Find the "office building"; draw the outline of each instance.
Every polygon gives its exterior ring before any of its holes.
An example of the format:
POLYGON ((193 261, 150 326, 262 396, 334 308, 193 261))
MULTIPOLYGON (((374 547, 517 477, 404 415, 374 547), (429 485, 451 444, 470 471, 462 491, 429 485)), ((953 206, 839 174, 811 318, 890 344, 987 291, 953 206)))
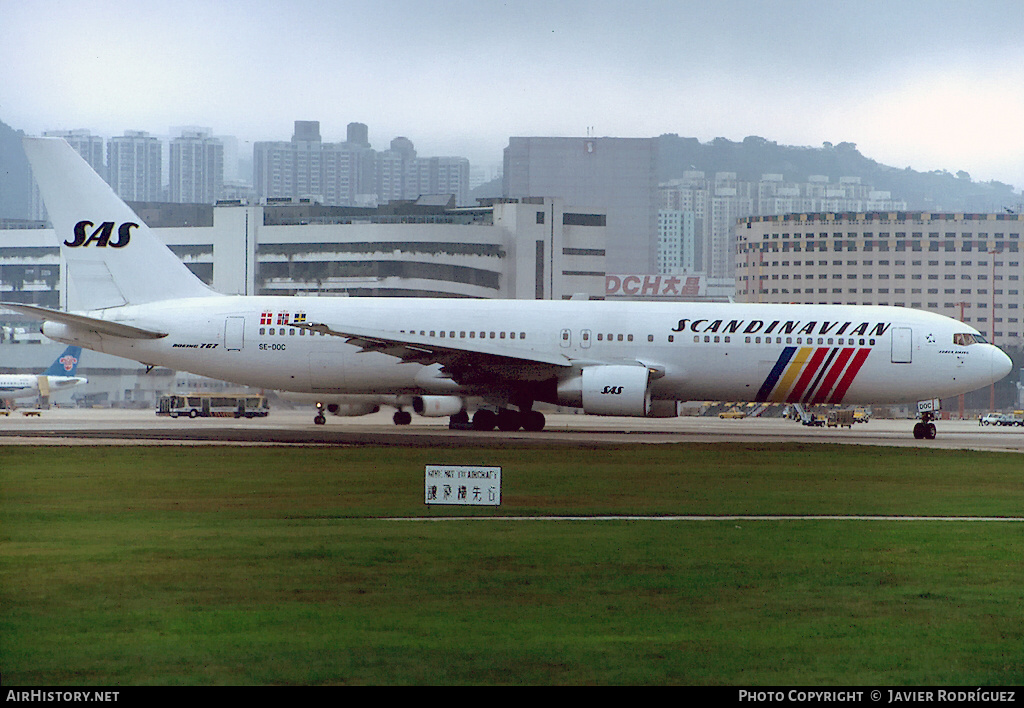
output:
POLYGON ((909 212, 822 213, 745 217, 737 223, 736 299, 746 302, 892 305, 932 311, 971 324, 997 345, 1024 346, 1021 243, 1024 215, 909 212))
POLYGON ((503 195, 508 198, 542 195, 563 199, 566 203, 604 212, 607 217, 607 259, 622 273, 654 273, 657 269, 657 228, 658 194, 655 168, 656 156, 655 140, 648 139, 528 137, 512 137, 504 152, 503 195))

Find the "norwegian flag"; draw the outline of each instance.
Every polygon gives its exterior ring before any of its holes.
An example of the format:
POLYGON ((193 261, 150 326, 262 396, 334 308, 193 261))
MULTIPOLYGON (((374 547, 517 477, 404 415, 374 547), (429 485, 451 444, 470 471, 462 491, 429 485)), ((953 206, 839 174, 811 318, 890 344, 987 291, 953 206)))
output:
POLYGON ((289 316, 287 312, 279 312, 277 318, 277 325, 284 325, 288 324, 288 318, 289 316))
POLYGON ((272 324, 272 311, 264 311, 261 315, 260 325, 267 325, 272 324))

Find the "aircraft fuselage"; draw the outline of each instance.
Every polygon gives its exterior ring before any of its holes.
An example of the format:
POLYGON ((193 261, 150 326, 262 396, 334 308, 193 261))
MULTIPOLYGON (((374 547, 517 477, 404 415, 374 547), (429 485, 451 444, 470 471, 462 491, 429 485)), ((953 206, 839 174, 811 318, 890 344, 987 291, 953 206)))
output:
POLYGON ((480 393, 471 385, 457 385, 434 368, 376 351, 364 351, 340 337, 315 332, 295 324, 322 323, 338 331, 387 331, 404 340, 505 352, 528 360, 538 355, 565 357, 564 373, 592 362, 644 365, 659 372, 649 387, 653 400, 730 400, 820 403, 892 403, 953 395, 983 386, 1005 373, 1006 356, 986 343, 956 344, 958 333, 976 333, 972 328, 940 315, 897 307, 806 305, 469 300, 223 296, 159 302, 106 311, 106 317, 128 325, 167 332, 166 338, 143 340, 107 336, 48 321, 43 332, 51 338, 151 364, 250 385, 304 393, 480 393))

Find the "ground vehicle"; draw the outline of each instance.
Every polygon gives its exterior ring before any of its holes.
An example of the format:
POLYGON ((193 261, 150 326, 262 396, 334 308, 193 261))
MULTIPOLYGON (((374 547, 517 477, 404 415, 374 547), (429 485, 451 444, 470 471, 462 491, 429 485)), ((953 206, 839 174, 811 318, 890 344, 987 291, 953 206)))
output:
POLYGON ((719 418, 724 419, 741 419, 746 417, 745 413, 741 411, 736 409, 725 411, 719 413, 719 418))
POLYGON ((855 421, 853 410, 833 410, 828 412, 826 426, 829 427, 847 427, 852 428, 855 421))
POLYGON ((998 425, 1009 426, 1024 426, 1024 412, 1020 411, 1015 411, 1011 413, 1002 414, 998 425))
POLYGON ((999 413, 987 413, 979 420, 980 424, 984 426, 991 425, 1003 425, 1004 415, 999 413))
POLYGON ((167 415, 173 418, 184 416, 192 418, 203 417, 230 417, 239 418, 266 417, 270 411, 266 397, 261 395, 241 394, 235 395, 195 393, 162 396, 158 399, 157 416, 167 415))

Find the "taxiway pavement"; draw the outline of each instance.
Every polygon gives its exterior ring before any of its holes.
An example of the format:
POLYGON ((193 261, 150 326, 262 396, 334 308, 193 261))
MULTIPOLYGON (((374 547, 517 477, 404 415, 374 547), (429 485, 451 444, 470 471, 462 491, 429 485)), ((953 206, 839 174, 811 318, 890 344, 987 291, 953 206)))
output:
POLYGON ((105 444, 152 445, 393 445, 431 447, 546 444, 590 446, 632 444, 790 442, 847 444, 988 451, 1024 452, 1024 428, 980 426, 977 421, 937 421, 938 435, 935 440, 914 440, 912 433, 914 420, 874 420, 848 428, 809 428, 790 420, 753 418, 730 420, 706 417, 684 417, 664 419, 611 418, 565 414, 548 414, 546 430, 538 433, 518 432, 449 430, 446 418, 415 418, 409 426, 394 426, 390 411, 354 418, 328 416, 327 425, 314 426, 312 410, 273 410, 266 419, 172 419, 156 416, 153 411, 98 409, 50 409, 30 418, 17 411, 0 418, 0 445, 24 444, 37 445, 105 444))

